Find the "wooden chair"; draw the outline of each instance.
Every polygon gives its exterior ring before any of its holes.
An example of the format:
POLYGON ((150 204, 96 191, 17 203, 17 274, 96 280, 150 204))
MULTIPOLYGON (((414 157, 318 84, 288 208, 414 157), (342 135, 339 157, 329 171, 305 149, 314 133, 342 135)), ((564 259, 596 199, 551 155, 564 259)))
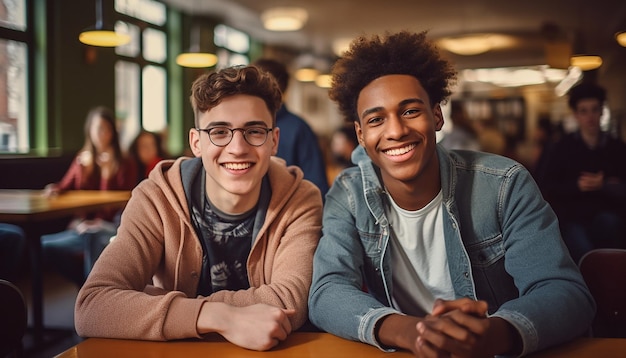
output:
POLYGON ((8 281, 0 279, 0 357, 22 357, 24 353, 23 350, 22 339, 26 331, 27 325, 27 308, 25 300, 21 292, 15 285, 8 281))
POLYGON ((592 336, 597 337, 617 337, 626 338, 626 249, 611 249, 596 249, 588 252, 579 260, 579 268, 586 283, 597 304, 597 310, 592 327, 592 336))

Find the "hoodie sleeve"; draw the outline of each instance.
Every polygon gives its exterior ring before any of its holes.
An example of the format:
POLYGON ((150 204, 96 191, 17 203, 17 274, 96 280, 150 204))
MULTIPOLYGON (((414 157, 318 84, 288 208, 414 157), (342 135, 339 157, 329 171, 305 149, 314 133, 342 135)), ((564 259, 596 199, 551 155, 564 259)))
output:
MULTIPOLYGON (((179 201, 183 189, 165 191, 166 182, 156 184, 153 178, 143 182, 135 189, 124 211, 116 237, 107 247, 97 261, 87 280, 79 292, 75 308, 75 327, 79 336, 162 341, 166 340, 199 337, 195 325, 204 300, 193 297, 197 282, 193 281, 193 268, 201 259, 201 249, 198 254, 191 238, 197 241, 190 226, 184 223, 183 208, 179 201), (152 283, 163 289, 149 291, 145 288, 152 283)), ((164 180, 165 176, 161 175, 157 179, 164 180)))

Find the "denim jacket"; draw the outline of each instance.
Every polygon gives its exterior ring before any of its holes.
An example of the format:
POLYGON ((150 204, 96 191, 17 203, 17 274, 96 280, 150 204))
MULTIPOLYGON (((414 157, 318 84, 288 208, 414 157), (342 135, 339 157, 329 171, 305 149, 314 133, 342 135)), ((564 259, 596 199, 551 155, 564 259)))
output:
MULTIPOLYGON (((544 199, 528 171, 521 164, 504 157, 471 151, 447 151, 438 144, 437 153, 439 159, 444 210, 443 229, 451 278, 456 298, 465 297, 487 301, 489 315, 504 318, 516 328, 523 341, 523 355, 569 340, 586 332, 595 314, 595 303, 561 239, 556 215, 544 199)), ((375 325, 382 317, 399 311, 392 303, 392 282, 389 225, 384 209, 386 197, 376 168, 360 146, 353 154, 353 160, 359 166, 344 170, 336 179, 326 197, 323 219, 323 234, 315 254, 313 280, 309 297, 309 315, 312 322, 323 330, 348 339, 357 340, 382 348, 374 336, 375 325)))

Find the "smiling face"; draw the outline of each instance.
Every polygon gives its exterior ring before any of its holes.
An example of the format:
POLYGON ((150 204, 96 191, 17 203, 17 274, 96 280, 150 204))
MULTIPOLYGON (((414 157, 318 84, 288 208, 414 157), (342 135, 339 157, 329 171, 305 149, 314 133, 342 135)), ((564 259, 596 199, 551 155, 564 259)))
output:
MULTIPOLYGON (((268 135, 266 142, 258 147, 252 146, 245 141, 242 131, 235 131, 231 142, 223 147, 216 146, 210 141, 208 133, 191 129, 189 133, 190 146, 196 158, 201 156, 206 173, 206 182, 207 194, 213 204, 223 211, 232 214, 241 213, 251 209, 256 205, 260 192, 262 179, 268 170, 271 156, 276 154, 279 135, 279 128, 274 128, 268 135)), ((247 95, 235 95, 225 98, 216 106, 200 115, 198 119, 199 128, 209 128, 217 126, 232 128, 265 127, 272 128, 272 116, 263 100, 259 97, 247 95)))
POLYGON ((384 184, 396 200, 394 193, 400 195, 409 191, 418 191, 428 197, 432 194, 423 192, 436 190, 435 196, 439 189, 439 170, 436 152, 436 131, 440 130, 444 123, 440 105, 432 105, 428 95, 415 77, 407 75, 387 75, 376 79, 362 89, 357 100, 357 113, 359 118, 356 127, 359 140, 373 162, 380 168, 384 184))

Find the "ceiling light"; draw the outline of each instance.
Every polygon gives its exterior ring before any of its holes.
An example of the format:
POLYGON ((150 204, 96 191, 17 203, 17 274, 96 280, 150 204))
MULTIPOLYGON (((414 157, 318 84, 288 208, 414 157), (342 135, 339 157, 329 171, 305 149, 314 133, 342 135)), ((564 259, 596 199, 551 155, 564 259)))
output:
POLYGON ((323 88, 330 88, 332 83, 332 78, 330 74, 319 74, 315 79, 315 83, 318 87, 323 88))
POLYGON ((599 68, 602 64, 602 58, 596 55, 576 54, 571 57, 570 61, 572 66, 579 67, 581 70, 586 71, 595 69, 599 68))
POLYGON ((567 70, 551 68, 544 65, 539 66, 517 67, 495 68, 467 69, 461 72, 461 76, 464 81, 473 82, 480 82, 489 83, 501 87, 516 87, 543 84, 547 82, 556 82, 564 78, 567 74, 567 70))
POLYGON ((211 67, 218 63, 217 55, 210 53, 200 51, 200 26, 196 26, 191 30, 190 39, 190 46, 189 51, 179 54, 176 59, 176 63, 180 66, 194 68, 202 68, 211 67))
POLYGON ((505 35, 488 33, 477 33, 458 36, 445 37, 440 39, 437 41, 438 45, 451 52, 460 55, 477 55, 496 49, 510 47, 515 41, 513 37, 505 35))
POLYGON ((320 72, 316 69, 312 68, 305 67, 307 68, 301 68, 295 71, 294 76, 298 81, 303 82, 313 82, 318 77, 319 73, 320 72))
POLYGON ((352 41, 352 38, 337 38, 332 42, 332 46, 334 54, 337 56, 342 57, 344 53, 348 50, 350 45, 352 41))
POLYGON ((196 53, 190 52, 188 53, 182 53, 177 56, 176 61, 177 64, 184 67, 196 68, 213 67, 217 62, 217 56, 213 54, 207 53, 196 53))
POLYGON ((261 17, 265 29, 272 31, 293 31, 301 29, 308 19, 308 14, 305 9, 294 7, 277 7, 265 10, 261 15, 261 17))
POLYGON ((96 14, 96 22, 95 26, 84 30, 79 36, 79 41, 87 45, 105 47, 114 47, 123 45, 131 41, 130 35, 117 32, 113 27, 104 25, 102 5, 102 0, 95 0, 96 14))
POLYGON ((626 47, 626 31, 621 31, 623 32, 618 32, 615 36, 615 37, 617 41, 621 46, 626 47))
POLYGON ((561 97, 565 95, 569 90, 571 88, 581 80, 583 76, 582 70, 578 67, 572 66, 568 71, 567 75, 563 79, 555 88, 555 92, 556 96, 561 97))
POLYGON ((461 55, 475 55, 487 52, 491 49, 490 43, 486 37, 480 36, 482 37, 470 37, 448 38, 444 38, 439 41, 440 46, 451 52, 461 55))

